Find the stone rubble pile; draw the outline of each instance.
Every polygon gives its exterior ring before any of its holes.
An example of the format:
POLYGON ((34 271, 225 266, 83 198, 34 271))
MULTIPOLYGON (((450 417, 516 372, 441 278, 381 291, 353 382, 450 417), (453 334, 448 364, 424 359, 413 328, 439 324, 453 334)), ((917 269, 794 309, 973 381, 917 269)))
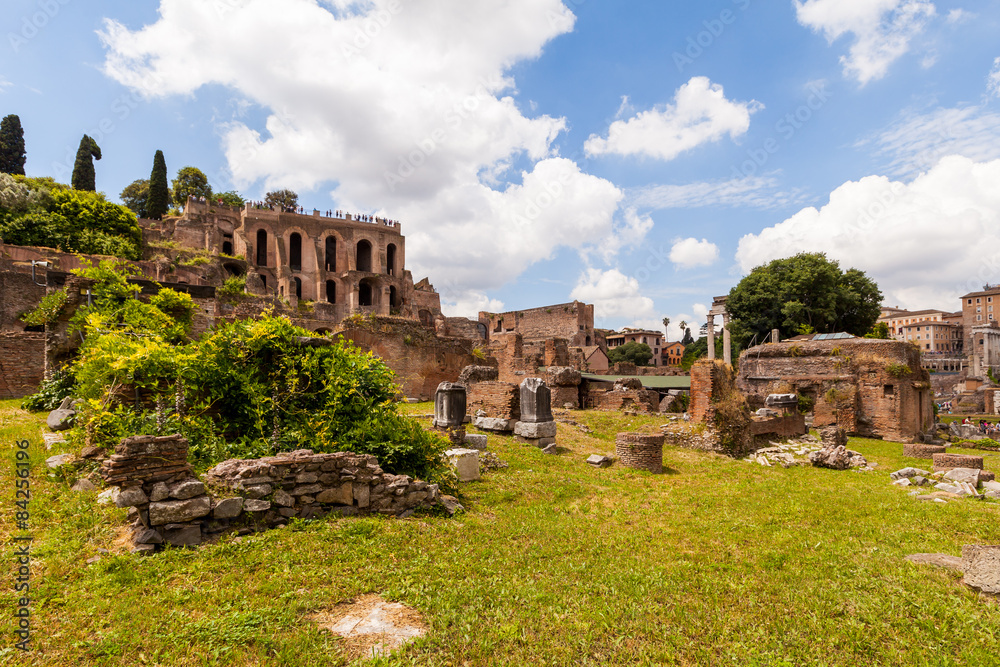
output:
POLYGON ((843 444, 824 443, 814 435, 806 435, 783 443, 772 442, 770 447, 758 450, 743 460, 768 467, 779 466, 786 468, 811 465, 841 470, 854 469, 860 471, 868 471, 873 469, 875 464, 869 464, 863 455, 858 452, 847 449, 843 444))
POLYGON ((241 534, 285 524, 292 518, 312 519, 335 513, 343 515, 370 513, 401 515, 421 507, 457 506, 434 485, 405 476, 384 473, 373 456, 342 452, 318 454, 306 449, 255 460, 228 460, 207 471, 203 480, 196 478, 187 462, 188 441, 179 435, 165 436, 137 436, 124 439, 99 470, 102 478, 111 488, 101 495, 129 512, 135 554, 155 551, 159 545, 194 546, 230 530, 238 530, 241 534))
POLYGON ((931 472, 913 467, 909 467, 890 473, 891 484, 902 488, 915 487, 933 487, 936 491, 923 494, 919 491, 912 491, 911 495, 922 501, 932 501, 943 503, 950 499, 968 498, 983 499, 1000 499, 1000 483, 993 481, 993 474, 976 468, 955 468, 931 472))

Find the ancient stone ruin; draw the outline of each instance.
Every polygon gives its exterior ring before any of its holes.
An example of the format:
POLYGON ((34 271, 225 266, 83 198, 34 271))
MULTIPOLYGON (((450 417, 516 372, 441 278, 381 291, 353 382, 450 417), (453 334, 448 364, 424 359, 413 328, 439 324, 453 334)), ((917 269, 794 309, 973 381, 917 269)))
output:
POLYGON ((187 463, 188 442, 181 436, 136 436, 124 439, 99 470, 107 485, 121 488, 114 500, 117 506, 129 508, 132 538, 138 552, 153 552, 159 545, 194 546, 230 531, 250 532, 283 524, 293 517, 308 519, 334 514, 349 515, 374 513, 396 515, 451 502, 436 486, 405 476, 384 473, 373 456, 348 453, 315 453, 308 449, 255 460, 229 460, 215 466, 199 480, 187 463))
POLYGON ((551 409, 551 392, 544 382, 537 378, 527 378, 520 386, 520 397, 521 413, 520 420, 515 424, 514 433, 525 441, 541 448, 545 448, 554 444, 557 428, 551 409))
POLYGON ((663 445, 665 440, 663 435, 624 432, 617 434, 615 443, 616 455, 622 464, 627 467, 659 474, 663 472, 663 445))

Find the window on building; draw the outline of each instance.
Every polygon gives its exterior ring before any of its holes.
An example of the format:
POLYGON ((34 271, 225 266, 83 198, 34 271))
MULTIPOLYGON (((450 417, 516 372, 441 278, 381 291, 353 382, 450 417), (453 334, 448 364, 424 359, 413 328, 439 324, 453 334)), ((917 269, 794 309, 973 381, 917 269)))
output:
POLYGON ((258 266, 267 266, 267 232, 262 229, 257 232, 256 254, 257 252, 256 262, 258 266))
POLYGON ((894 395, 894 385, 884 385, 883 391, 883 395, 886 397, 894 395))
POLYGON ((302 297, 302 282, 300 278, 296 277, 293 279, 294 285, 296 298, 301 299, 302 297))
POLYGON ((327 302, 332 303, 336 303, 336 286, 335 282, 331 280, 326 280, 326 298, 327 302))
POLYGON ((356 270, 360 272, 372 272, 372 247, 370 242, 366 240, 362 240, 357 244, 356 261, 356 270))
POLYGON ((292 271, 300 271, 302 263, 302 243, 301 236, 297 233, 293 232, 289 238, 289 265, 292 271))
POLYGON ((325 241, 325 271, 336 271, 336 238, 332 236, 328 236, 325 241))
POLYGON ((387 259, 387 266, 386 271, 388 275, 393 276, 397 275, 395 266, 396 262, 396 246, 390 243, 387 247, 387 251, 386 255, 387 259))

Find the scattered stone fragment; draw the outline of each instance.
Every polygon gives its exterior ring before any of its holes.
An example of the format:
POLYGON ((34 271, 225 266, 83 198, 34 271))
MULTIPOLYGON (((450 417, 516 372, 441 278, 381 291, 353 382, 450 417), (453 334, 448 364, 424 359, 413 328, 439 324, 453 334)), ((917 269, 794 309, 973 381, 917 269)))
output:
POLYGON ((116 506, 121 508, 130 507, 135 507, 146 504, 149 500, 147 496, 143 491, 141 487, 136 486, 123 489, 114 500, 116 506))
POLYGON ((464 506, 461 505, 457 498, 449 495, 442 495, 440 498, 441 504, 450 516, 454 516, 457 512, 465 510, 464 506))
POLYGON ((111 487, 98 494, 97 501, 100 504, 113 504, 120 491, 119 487, 111 487))
POLYGON ((962 567, 964 574, 963 583, 990 595, 1000 595, 1000 546, 964 545, 962 549, 962 567))
POLYGON ((131 549, 130 553, 134 555, 145 556, 154 554, 156 550, 156 545, 150 544, 139 544, 131 549))
POLYGON ((954 468, 945 473, 944 479, 955 482, 961 482, 970 484, 974 487, 979 486, 979 478, 980 470, 971 468, 954 468))
POLYGON ((552 443, 542 449, 542 453, 550 455, 558 455, 558 446, 554 443, 552 443))
POLYGON ((597 468, 609 468, 613 463, 613 459, 607 456, 593 454, 585 461, 590 465, 597 468))
POLYGON ((484 451, 488 448, 488 436, 480 434, 467 434, 465 438, 465 444, 468 448, 484 451))
POLYGON ((67 430, 73 427, 77 411, 69 409, 56 409, 49 413, 46 420, 46 424, 51 431, 58 432, 67 430))
POLYGON ((913 478, 917 476, 925 476, 930 474, 929 472, 921 469, 910 467, 908 467, 889 474, 892 480, 897 480, 901 478, 913 478))
POLYGON ((81 478, 74 483, 71 487, 71 491, 78 492, 88 492, 95 491, 97 487, 89 480, 85 478, 81 478))
POLYGON ((67 453, 53 456, 46 459, 46 466, 51 470, 57 470, 61 467, 69 464, 73 459, 73 455, 67 453))
POLYGON ((460 482, 468 482, 480 480, 479 455, 478 450, 466 449, 452 449, 445 452, 445 454, 455 471, 460 482))
POLYGON ((901 487, 907 487, 911 486, 911 481, 907 478, 900 478, 892 482, 893 485, 901 487))

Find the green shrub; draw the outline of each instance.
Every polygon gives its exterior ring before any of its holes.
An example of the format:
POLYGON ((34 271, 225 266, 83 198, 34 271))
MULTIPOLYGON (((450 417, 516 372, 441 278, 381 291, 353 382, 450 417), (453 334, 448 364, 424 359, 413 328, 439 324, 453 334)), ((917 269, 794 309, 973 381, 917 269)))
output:
POLYGON ((241 298, 245 295, 246 287, 246 275, 242 276, 232 276, 227 279, 221 287, 216 290, 216 296, 225 301, 235 301, 241 298))
POLYGON ((893 377, 898 378, 904 378, 911 374, 911 369, 907 364, 894 363, 890 363, 885 366, 886 372, 893 377))
POLYGON ((50 377, 44 380, 36 393, 23 399, 21 407, 25 410, 33 412, 56 410, 66 397, 73 395, 75 387, 75 379, 71 374, 63 371, 57 371, 50 377))
POLYGON ((20 320, 29 326, 43 326, 56 321, 58 317, 61 313, 68 299, 66 288, 60 288, 48 294, 42 298, 34 310, 21 315, 20 320))

